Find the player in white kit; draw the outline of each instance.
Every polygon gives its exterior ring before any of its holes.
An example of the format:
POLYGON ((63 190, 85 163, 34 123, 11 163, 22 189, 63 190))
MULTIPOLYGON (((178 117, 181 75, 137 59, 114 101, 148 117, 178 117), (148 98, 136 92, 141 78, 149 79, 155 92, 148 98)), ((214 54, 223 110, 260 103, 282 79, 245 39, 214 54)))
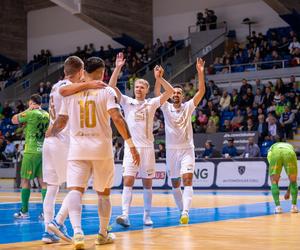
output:
MULTIPOLYGON (((54 210, 56 197, 59 190, 59 186, 66 181, 67 156, 69 144, 69 136, 68 129, 67 127, 55 137, 45 138, 43 145, 43 178, 47 186, 47 191, 43 206, 45 230, 42 239, 43 242, 48 243, 54 243, 60 240, 48 230, 48 224, 54 219, 54 210)), ((64 69, 65 79, 58 82, 53 86, 50 95, 49 109, 50 121, 50 126, 53 125, 61 106, 63 97, 59 92, 64 89, 64 95, 69 95, 80 91, 81 90, 93 88, 99 88, 102 86, 96 82, 90 82, 80 83, 81 78, 83 77, 84 65, 82 60, 76 56, 69 56, 64 63, 64 69), (70 87, 71 83, 76 83, 75 86, 70 87), (66 86, 68 86, 66 91, 66 86)), ((65 237, 69 237, 63 224, 61 230, 65 232, 65 237)), ((67 216, 67 210, 62 212, 67 216)))
MULTIPOLYGON (((100 245, 114 242, 114 235, 107 232, 111 214, 110 189, 113 185, 114 169, 114 164, 112 146, 112 131, 110 125, 110 119, 111 117, 117 129, 129 147, 135 165, 138 165, 140 161, 139 155, 131 139, 130 133, 126 123, 121 113, 115 92, 112 88, 108 87, 100 90, 87 90, 65 98, 58 118, 55 122, 51 131, 52 135, 58 134, 66 125, 69 119, 70 140, 70 144, 68 156, 67 181, 68 190, 71 190, 64 199, 63 203, 67 204, 69 215, 74 233, 73 241, 76 249, 84 249, 84 237, 81 225, 81 207, 82 196, 87 186, 90 177, 92 174, 94 179, 93 188, 98 193, 98 212, 100 220, 100 229, 95 244, 100 245)), ((96 57, 88 59, 86 63, 86 80, 99 79, 103 80, 105 65, 103 60, 96 57)), ((60 236, 60 230, 53 231, 60 236)))
MULTIPOLYGON (((172 189, 175 201, 177 206, 181 212, 180 224, 187 224, 189 221, 189 217, 188 213, 191 206, 193 191, 192 182, 195 164, 195 159, 192 124, 191 117, 193 112, 198 104, 199 104, 205 93, 204 66, 205 62, 201 59, 197 59, 196 67, 198 74, 198 90, 192 99, 182 104, 184 96, 182 87, 174 87, 174 93, 172 98, 173 104, 167 102, 160 107, 164 115, 165 123, 166 145, 166 158, 168 173, 171 180, 173 189, 172 189), (182 177, 184 188, 183 195, 181 191, 181 177, 182 177)), ((160 97, 160 91, 161 87, 159 83, 155 85, 155 95, 160 97)))
MULTIPOLYGON (((126 121, 128 124, 132 137, 134 143, 141 156, 141 163, 139 167, 134 166, 133 160, 129 151, 129 147, 125 145, 123 164, 123 175, 124 185, 122 195, 122 215, 118 216, 116 222, 122 226, 127 227, 130 225, 129 218, 129 210, 132 198, 132 190, 137 173, 142 179, 143 184, 144 210, 144 215, 143 219, 144 225, 150 226, 153 224, 150 215, 152 200, 152 179, 155 175, 155 160, 153 130, 153 121, 156 110, 171 97, 173 90, 171 85, 159 75, 162 68, 156 65, 154 72, 158 80, 164 87, 166 91, 159 97, 148 99, 146 99, 146 96, 149 91, 149 83, 143 79, 137 79, 134 84, 134 89, 135 99, 121 94, 115 85, 110 85, 116 89, 118 99, 124 111, 126 121)), ((116 73, 112 76, 117 78, 121 69, 125 62, 123 58, 123 53, 118 53, 116 61, 116 73)))

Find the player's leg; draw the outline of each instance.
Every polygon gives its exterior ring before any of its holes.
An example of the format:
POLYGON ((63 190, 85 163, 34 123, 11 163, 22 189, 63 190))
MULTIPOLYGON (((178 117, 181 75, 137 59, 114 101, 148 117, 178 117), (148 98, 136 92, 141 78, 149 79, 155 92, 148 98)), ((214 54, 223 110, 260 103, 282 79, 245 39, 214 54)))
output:
POLYGON ((149 178, 142 178, 143 188, 144 207, 144 214, 143 219, 144 225, 149 226, 153 225, 153 221, 151 220, 151 216, 152 198, 153 194, 152 187, 152 179, 153 177, 149 178))
POLYGON ((192 187, 193 181, 193 177, 195 165, 195 158, 194 149, 188 149, 184 150, 183 155, 181 161, 181 167, 180 174, 182 175, 182 179, 184 188, 183 195, 183 209, 180 221, 181 224, 188 224, 189 220, 189 211, 192 203, 193 189, 193 185, 192 187))
POLYGON ((93 189, 97 192, 98 196, 98 209, 99 221, 100 225, 99 230, 95 244, 98 245, 109 244, 114 242, 115 236, 114 234, 108 232, 109 223, 111 218, 112 205, 110 198, 110 190, 113 185, 114 173, 114 159, 108 159, 110 160, 93 161, 93 177, 94 175, 93 189))
POLYGON ((173 150, 167 149, 166 156, 167 169, 168 175, 171 180, 172 186, 172 191, 175 203, 176 203, 178 209, 182 212, 183 208, 182 194, 181 187, 180 165, 180 162, 177 161, 179 156, 177 152, 179 152, 177 150, 173 150))
POLYGON ((280 204, 279 196, 280 192, 279 187, 278 185, 283 164, 282 159, 281 152, 277 150, 273 150, 273 151, 268 153, 268 157, 267 157, 269 164, 269 172, 271 183, 271 190, 273 198, 274 201, 276 206, 275 211, 275 213, 281 213, 283 212, 281 207, 280 204))

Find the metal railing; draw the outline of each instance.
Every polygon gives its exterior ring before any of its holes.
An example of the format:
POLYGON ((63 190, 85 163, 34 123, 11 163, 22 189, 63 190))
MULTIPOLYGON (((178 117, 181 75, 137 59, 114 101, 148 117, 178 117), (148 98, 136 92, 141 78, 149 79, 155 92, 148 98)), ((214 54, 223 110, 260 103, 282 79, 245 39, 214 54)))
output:
POLYGON ((188 34, 190 35, 192 33, 199 32, 203 32, 207 31, 212 30, 223 28, 225 28, 227 31, 227 22, 225 21, 221 22, 217 22, 201 24, 197 25, 198 24, 188 26, 188 34), (210 28, 211 25, 216 25, 215 28, 210 28), (203 26, 207 29, 203 30, 201 30, 201 26, 202 28, 203 26))

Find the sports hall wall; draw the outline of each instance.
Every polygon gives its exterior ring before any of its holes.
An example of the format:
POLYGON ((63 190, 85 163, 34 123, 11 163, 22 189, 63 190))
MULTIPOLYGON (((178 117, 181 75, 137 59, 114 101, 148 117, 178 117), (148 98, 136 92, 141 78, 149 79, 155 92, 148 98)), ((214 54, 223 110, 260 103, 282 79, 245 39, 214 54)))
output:
POLYGON ((108 36, 60 7, 56 6, 57 7, 52 7, 28 12, 27 19, 27 30, 28 34, 27 38, 28 50, 27 54, 29 62, 32 59, 33 55, 39 53, 41 49, 49 49, 53 55, 64 55, 70 53, 75 52, 77 45, 82 47, 86 44, 93 43, 97 51, 101 45, 106 46, 110 44, 114 47, 120 48, 123 47, 108 36))
POLYGON ((195 0, 188 0, 184 1, 180 0, 153 0, 153 21, 154 39, 159 38, 163 41, 167 40, 168 35, 172 34, 174 39, 183 39, 188 37, 188 29, 187 27, 196 23, 196 16, 197 12, 204 12, 206 8, 214 10, 218 18, 218 22, 224 21, 226 20, 230 29, 236 30, 237 38, 240 39, 244 39, 248 34, 248 25, 241 24, 243 19, 247 17, 257 22, 257 24, 253 25, 253 30, 260 32, 265 32, 270 28, 275 27, 288 26, 288 24, 283 21, 275 11, 262 0, 254 0, 250 1, 246 0, 207 0, 203 1, 195 0))

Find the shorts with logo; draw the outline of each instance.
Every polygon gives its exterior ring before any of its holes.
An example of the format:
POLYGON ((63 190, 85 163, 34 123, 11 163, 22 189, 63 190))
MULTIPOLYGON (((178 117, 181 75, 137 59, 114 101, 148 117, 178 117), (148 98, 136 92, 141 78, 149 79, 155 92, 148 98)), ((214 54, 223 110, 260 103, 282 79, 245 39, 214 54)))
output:
POLYGON ((55 137, 51 137, 45 139, 43 146, 43 181, 48 184, 53 185, 60 185, 66 181, 67 161, 68 150, 69 144, 62 141, 55 137))
POLYGON ((167 149, 166 151, 166 155, 167 171, 170 178, 178 178, 182 176, 184 174, 190 173, 194 173, 195 165, 195 155, 194 148, 189 148, 185 149, 167 149))
POLYGON ((42 154, 40 153, 36 154, 30 153, 24 153, 22 161, 21 169, 21 173, 20 174, 23 179, 31 180, 37 177, 38 178, 42 178, 42 154))
POLYGON ((133 160, 132 156, 128 147, 125 147, 124 153, 123 166, 123 176, 132 176, 136 177, 138 172, 138 174, 139 178, 151 179, 155 177, 155 155, 154 148, 138 147, 136 148, 140 155, 140 165, 136 167, 133 163, 133 160))
POLYGON ((99 192, 103 192, 105 189, 109 189, 113 186, 114 176, 114 159, 106 159, 104 160, 68 160, 67 173, 67 187, 79 187, 86 188, 89 180, 92 175, 93 177, 93 189, 99 192))
POLYGON ((267 157, 269 164, 269 174, 270 176, 275 174, 280 175, 282 170, 283 165, 285 170, 287 174, 288 175, 292 175, 296 174, 297 175, 298 170, 296 153, 292 150, 285 148, 278 148, 274 149, 268 153, 267 157))

